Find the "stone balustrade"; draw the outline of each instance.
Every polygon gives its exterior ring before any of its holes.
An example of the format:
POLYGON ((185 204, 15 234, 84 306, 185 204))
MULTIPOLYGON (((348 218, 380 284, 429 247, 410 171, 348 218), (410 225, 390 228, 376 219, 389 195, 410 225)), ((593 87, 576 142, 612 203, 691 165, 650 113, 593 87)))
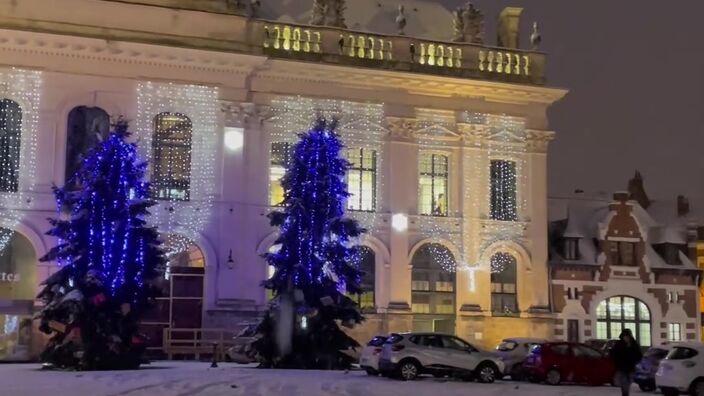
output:
POLYGON ((545 83, 543 72, 546 55, 536 52, 497 48, 471 44, 427 41, 404 36, 383 36, 328 27, 270 23, 253 20, 252 32, 261 31, 261 46, 265 53, 273 57, 301 59, 307 55, 311 61, 344 65, 349 65, 400 71, 416 72, 457 77, 541 85, 545 83))

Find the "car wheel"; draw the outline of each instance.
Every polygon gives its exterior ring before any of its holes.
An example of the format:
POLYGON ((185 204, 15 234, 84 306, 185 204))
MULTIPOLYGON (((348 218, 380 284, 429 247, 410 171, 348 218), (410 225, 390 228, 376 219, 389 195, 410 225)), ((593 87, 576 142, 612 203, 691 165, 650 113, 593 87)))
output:
POLYGON ((639 383, 638 385, 641 391, 646 392, 651 392, 656 390, 656 387, 654 383, 648 382, 642 382, 644 383, 639 383))
POLYGON ((418 377, 420 369, 418 365, 413 361, 407 360, 401 362, 399 366, 399 372, 400 378, 404 381, 410 381, 415 379, 418 377))
POLYGON ((661 389, 664 396, 677 396, 679 395, 679 391, 677 389, 671 388, 663 388, 661 389))
POLYGON ((545 379, 545 382, 550 385, 559 385, 561 382, 561 375, 558 369, 552 369, 547 372, 545 379))
POLYGON ((378 374, 379 373, 375 370, 371 368, 366 368, 365 370, 368 375, 371 376, 377 376, 378 374))
POLYGON ((700 379, 693 384, 691 388, 691 392, 690 393, 694 396, 704 396, 704 379, 700 379))
POLYGON ((499 371, 493 363, 484 362, 479 365, 475 371, 475 375, 479 382, 484 383, 492 383, 496 381, 499 376, 499 371))

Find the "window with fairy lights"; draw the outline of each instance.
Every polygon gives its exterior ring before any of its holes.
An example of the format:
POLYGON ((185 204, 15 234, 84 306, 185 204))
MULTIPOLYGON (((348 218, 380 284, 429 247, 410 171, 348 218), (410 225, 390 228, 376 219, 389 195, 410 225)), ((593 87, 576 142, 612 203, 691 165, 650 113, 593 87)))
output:
POLYGON ((270 170, 269 175, 270 179, 270 206, 277 206, 281 205, 284 199, 284 190, 281 181, 285 174, 287 168, 292 156, 292 152, 293 144, 286 142, 275 142, 271 144, 270 161, 270 170))
POLYGON ((351 297, 358 305, 361 310, 366 311, 370 311, 375 309, 375 262, 376 258, 375 253, 372 249, 366 246, 360 246, 355 249, 356 260, 358 269, 363 273, 362 278, 360 283, 361 293, 351 297))
POLYGON ((16 102, 6 98, 0 100, 0 192, 17 192, 19 187, 19 182, 21 151, 22 117, 22 107, 16 102))
POLYGON ((77 106, 68 113, 66 158, 65 167, 65 179, 66 183, 72 183, 72 178, 80 168, 87 153, 101 142, 109 137, 110 129, 110 118, 107 112, 101 108, 97 107, 77 106))
POLYGON ((514 316, 519 314, 517 298, 517 262, 513 255, 506 253, 497 253, 492 256, 490 261, 491 269, 491 290, 492 310, 493 316, 514 316))
POLYGON ((355 148, 348 149, 348 160, 351 165, 347 173, 347 179, 348 191, 350 195, 347 202, 347 208, 351 210, 373 212, 376 208, 376 191, 377 169, 377 152, 371 149, 355 148))
POLYGON ((193 123, 185 114, 165 112, 157 115, 154 120, 152 175, 151 182, 153 198, 161 200, 189 201, 190 197, 191 165, 193 123))
POLYGON ((455 315, 455 287, 456 277, 454 272, 450 272, 444 269, 444 261, 450 261, 454 262, 455 258, 448 248, 440 244, 432 243, 424 245, 417 250, 412 259, 412 312, 419 314, 455 315))
POLYGON ((421 215, 436 216, 448 216, 448 196, 449 174, 449 157, 446 155, 431 153, 420 153, 419 169, 420 173, 419 178, 419 210, 421 215))
POLYGON ((514 161, 500 160, 492 160, 490 166, 491 186, 490 209, 490 215, 492 220, 505 221, 518 221, 517 196, 517 183, 516 164, 514 161))

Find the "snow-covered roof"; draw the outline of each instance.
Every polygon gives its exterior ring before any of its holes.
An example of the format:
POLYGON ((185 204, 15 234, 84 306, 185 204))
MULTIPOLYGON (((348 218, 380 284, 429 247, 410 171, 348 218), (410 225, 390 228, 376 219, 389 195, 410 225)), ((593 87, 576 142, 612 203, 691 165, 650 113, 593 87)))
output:
MULTIPOLYGON (((573 261, 567 260, 558 253, 562 251, 562 246, 550 246, 553 257, 552 261, 557 263, 598 264, 599 252, 594 242, 594 238, 599 238, 599 230, 607 226, 606 222, 610 211, 609 206, 613 201, 602 197, 598 198, 549 198, 549 223, 555 224, 561 221, 564 225, 564 230, 560 230, 559 238, 578 238, 580 258, 573 261)), ((647 244, 646 256, 652 268, 673 268, 653 249, 652 245, 667 243, 683 245, 688 242, 687 234, 688 228, 698 216, 691 213, 685 216, 677 215, 677 201, 652 201, 647 210, 635 201, 628 201, 633 207, 633 214, 639 225, 647 230, 647 244)), ((697 268, 685 254, 680 253, 681 268, 697 268)))
MULTIPOLYGON (((453 36, 453 26, 452 11, 435 0, 355 0, 347 2, 347 9, 345 13, 346 23, 348 29, 373 33, 394 35, 398 33, 396 21, 399 5, 404 5, 407 23, 405 29, 405 35, 412 37, 432 39, 442 41, 450 41, 453 36)), ((288 0, 268 0, 262 2, 260 16, 265 19, 279 21, 287 23, 309 24, 311 15, 312 1, 288 0)))

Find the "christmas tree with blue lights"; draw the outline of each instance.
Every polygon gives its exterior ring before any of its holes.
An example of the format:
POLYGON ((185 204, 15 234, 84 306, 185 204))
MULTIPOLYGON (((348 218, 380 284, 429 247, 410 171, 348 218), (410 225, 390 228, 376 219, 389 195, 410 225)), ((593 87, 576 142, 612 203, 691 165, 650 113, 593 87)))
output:
POLYGON ((139 160, 136 145, 125 141, 129 136, 126 122, 118 121, 112 134, 88 154, 73 179, 67 181, 65 187, 54 189, 59 214, 58 218, 49 220, 52 227, 48 233, 59 241, 41 261, 58 263, 60 269, 43 283, 44 287, 38 296, 46 304, 37 317, 40 322, 39 329, 51 337, 41 357, 45 365, 66 369, 96 370, 137 368, 143 360, 144 340, 138 332, 138 322, 158 294, 158 289, 154 283, 166 263, 156 229, 147 225, 148 208, 155 203, 149 199, 149 185, 144 179, 147 164, 139 160))
POLYGON ((264 367, 315 369, 337 369, 350 367, 351 358, 343 352, 359 345, 339 328, 338 323, 350 328, 363 320, 357 304, 347 296, 360 293, 361 272, 357 269, 354 244, 364 231, 355 220, 345 217, 345 203, 348 196, 345 176, 350 164, 340 155, 343 145, 335 131, 338 122, 319 119, 310 131, 301 134, 299 142, 293 147, 293 153, 282 183, 285 192, 282 211, 270 213, 271 224, 281 230, 272 252, 266 255, 267 263, 275 268, 274 274, 263 286, 273 292, 274 298, 265 317, 258 327, 258 337, 252 348, 264 367))

